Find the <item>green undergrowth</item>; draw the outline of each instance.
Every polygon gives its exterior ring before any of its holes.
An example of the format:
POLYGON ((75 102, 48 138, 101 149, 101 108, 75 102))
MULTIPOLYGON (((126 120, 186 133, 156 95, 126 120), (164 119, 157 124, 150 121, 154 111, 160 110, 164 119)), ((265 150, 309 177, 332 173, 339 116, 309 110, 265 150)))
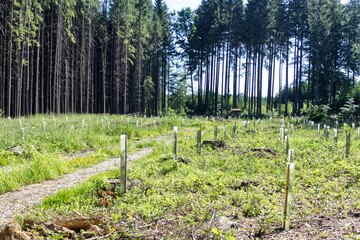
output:
MULTIPOLYGON (((238 122, 235 138, 232 138, 232 123, 227 123, 227 132, 225 138, 222 129, 223 123, 218 123, 218 142, 223 142, 218 146, 203 146, 201 157, 197 154, 195 133, 179 133, 179 158, 175 163, 172 159, 172 146, 161 144, 156 146, 149 156, 131 162, 128 171, 128 193, 121 197, 115 189, 116 197, 106 199, 98 192, 111 190, 107 179, 119 177, 119 171, 102 173, 68 190, 61 191, 47 198, 34 210, 32 217, 41 218, 50 212, 55 216, 63 218, 72 216, 72 211, 77 210, 88 216, 101 214, 106 220, 101 227, 106 229, 112 236, 142 238, 158 237, 188 239, 196 232, 202 238, 235 239, 245 236, 254 238, 274 233, 280 228, 284 204, 285 180, 285 173, 287 162, 284 143, 280 141, 278 120, 267 120, 254 127, 252 123, 246 129, 238 122), (155 232, 143 225, 156 225, 161 234, 155 232), (168 223, 159 225, 158 221, 168 223)), ((294 125, 294 132, 289 129, 290 147, 295 150, 294 160, 296 167, 293 195, 292 221, 305 221, 317 214, 329 216, 346 216, 350 211, 359 212, 360 204, 358 200, 360 196, 360 164, 358 160, 360 143, 353 129, 350 157, 345 158, 345 134, 339 130, 339 140, 336 145, 332 137, 327 140, 323 138, 323 134, 302 125, 294 125)), ((208 124, 203 130, 202 140, 213 140, 214 136, 212 124, 208 124)))
MULTIPOLYGON (((180 125, 182 119, 176 116, 165 118, 153 118, 118 116, 84 115, 55 116, 55 126, 52 116, 40 115, 35 117, 12 119, 10 124, 9 119, 0 119, 0 194, 13 190, 25 185, 55 178, 64 174, 70 173, 78 169, 91 166, 112 157, 118 157, 120 153, 120 135, 125 133, 128 137, 128 149, 129 153, 141 148, 157 146, 158 142, 150 138, 167 134, 172 131, 174 125, 180 125), (24 140, 21 132, 20 127, 24 128, 24 140), (137 143, 139 139, 145 139, 145 141, 137 143), (45 130, 42 122, 45 121, 45 130), (156 119, 157 124, 153 125, 156 119)), ((184 128, 190 128, 195 121, 188 120, 184 128)))

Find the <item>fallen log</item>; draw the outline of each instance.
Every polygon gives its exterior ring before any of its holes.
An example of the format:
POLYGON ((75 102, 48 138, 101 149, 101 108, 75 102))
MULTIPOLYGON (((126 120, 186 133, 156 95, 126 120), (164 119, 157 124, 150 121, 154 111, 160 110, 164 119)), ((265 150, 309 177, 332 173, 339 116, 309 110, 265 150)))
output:
POLYGON ((259 151, 268 152, 272 154, 272 155, 276 155, 276 154, 272 149, 268 148, 253 148, 252 151, 259 151))
POLYGON ((86 230, 90 228, 91 228, 92 225, 98 225, 102 223, 103 221, 103 219, 99 218, 91 218, 87 219, 78 219, 64 220, 60 220, 52 223, 55 224, 55 225, 65 227, 71 230, 78 230, 82 229, 86 230))

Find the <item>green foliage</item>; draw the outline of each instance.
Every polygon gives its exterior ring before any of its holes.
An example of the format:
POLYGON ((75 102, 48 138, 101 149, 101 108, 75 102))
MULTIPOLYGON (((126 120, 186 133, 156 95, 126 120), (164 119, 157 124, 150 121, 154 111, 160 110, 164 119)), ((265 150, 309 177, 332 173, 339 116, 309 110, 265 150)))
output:
POLYGON ((357 112, 358 106, 357 104, 356 106, 354 99, 352 98, 350 98, 341 109, 341 113, 346 117, 351 117, 353 118, 357 112))
POLYGON ((306 114, 307 117, 312 120, 318 122, 324 122, 326 119, 326 115, 324 110, 328 111, 328 106, 324 105, 319 106, 315 105, 310 105, 310 106, 306 111, 302 111, 302 114, 306 114))

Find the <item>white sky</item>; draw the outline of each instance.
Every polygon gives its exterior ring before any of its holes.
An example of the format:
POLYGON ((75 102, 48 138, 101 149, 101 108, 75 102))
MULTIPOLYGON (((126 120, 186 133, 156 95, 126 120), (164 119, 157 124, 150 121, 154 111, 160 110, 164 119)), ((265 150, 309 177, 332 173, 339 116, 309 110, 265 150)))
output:
POLYGON ((163 2, 165 2, 170 10, 170 11, 175 10, 177 11, 183 9, 181 8, 189 7, 193 10, 194 10, 201 4, 201 0, 166 0, 163 2))

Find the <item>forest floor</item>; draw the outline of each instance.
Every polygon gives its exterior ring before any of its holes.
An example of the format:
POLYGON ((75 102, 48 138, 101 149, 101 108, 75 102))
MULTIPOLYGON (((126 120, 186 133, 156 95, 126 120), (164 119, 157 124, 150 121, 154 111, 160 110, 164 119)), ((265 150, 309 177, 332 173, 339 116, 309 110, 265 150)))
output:
MULTIPOLYGON (((8 192, 4 194, 0 195, 0 229, 4 228, 6 224, 12 221, 14 217, 25 213, 30 208, 41 203, 44 198, 59 191, 59 190, 69 188, 84 181, 90 177, 100 173, 112 170, 119 167, 119 158, 112 158, 108 160, 88 168, 81 169, 67 175, 61 176, 54 180, 49 180, 39 183, 27 185, 18 190, 8 192)), ((128 160, 130 161, 141 158, 150 154, 153 148, 152 147, 148 147, 128 155, 128 160)), ((155 140, 156 141, 163 141, 167 144, 169 144, 172 134, 168 134, 160 136, 144 139, 134 142, 134 144, 147 142, 155 140)), ((70 156, 66 156, 66 160, 73 157, 85 156, 89 154, 92 150, 88 152, 84 152, 73 154, 70 156)))

